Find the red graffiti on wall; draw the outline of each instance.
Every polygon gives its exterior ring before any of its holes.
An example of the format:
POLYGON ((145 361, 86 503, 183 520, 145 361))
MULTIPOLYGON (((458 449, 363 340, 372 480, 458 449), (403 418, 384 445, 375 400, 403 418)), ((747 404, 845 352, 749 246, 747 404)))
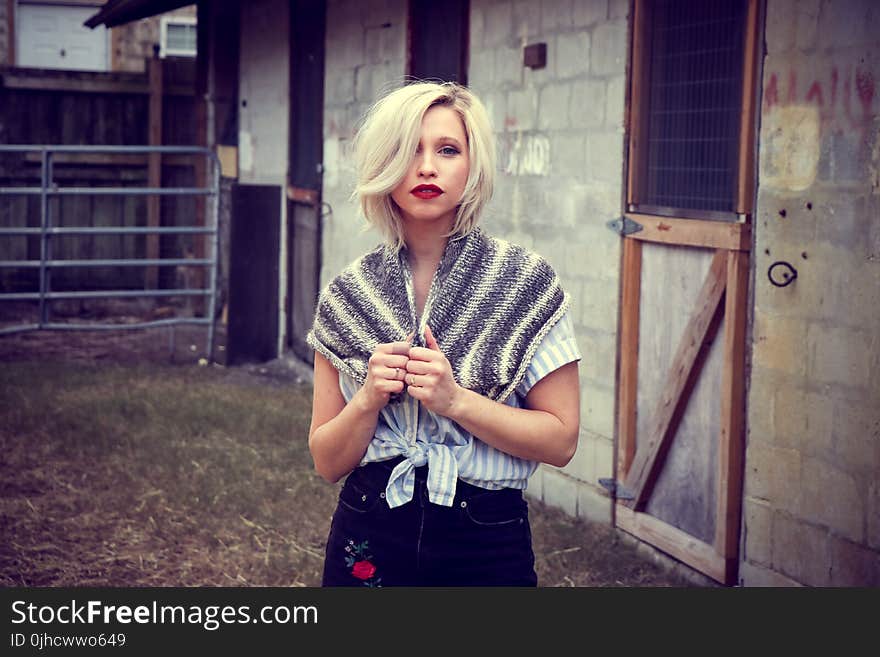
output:
POLYGON ((796 104, 812 104, 818 107, 823 128, 841 131, 848 129, 863 131, 870 126, 875 113, 874 104, 876 85, 873 72, 859 67, 847 67, 842 76, 838 67, 833 66, 827 78, 811 80, 803 95, 798 93, 797 71, 790 69, 785 77, 784 102, 780 90, 780 80, 783 76, 775 71, 769 75, 763 94, 764 109, 768 111, 775 107, 796 104))

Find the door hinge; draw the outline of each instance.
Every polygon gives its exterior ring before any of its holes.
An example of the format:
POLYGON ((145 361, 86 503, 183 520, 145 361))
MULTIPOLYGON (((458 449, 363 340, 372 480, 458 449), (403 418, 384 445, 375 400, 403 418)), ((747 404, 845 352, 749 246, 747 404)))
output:
POLYGON ((611 478, 599 478, 599 484, 608 491, 610 495, 614 498, 622 500, 631 500, 635 499, 634 493, 626 488, 622 484, 611 478))
POLYGON ((626 217, 621 217, 621 218, 607 222, 606 225, 612 231, 622 236, 629 235, 643 230, 643 226, 637 222, 626 217))

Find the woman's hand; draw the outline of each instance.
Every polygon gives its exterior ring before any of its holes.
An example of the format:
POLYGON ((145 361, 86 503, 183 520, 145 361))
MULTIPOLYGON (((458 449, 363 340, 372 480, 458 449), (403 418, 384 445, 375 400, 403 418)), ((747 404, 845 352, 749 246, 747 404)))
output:
POLYGON ((437 342, 427 325, 425 335, 427 348, 411 347, 408 352, 409 359, 406 365, 406 375, 407 393, 422 402, 428 410, 443 416, 449 415, 462 389, 455 381, 450 363, 441 351, 437 342))
POLYGON ((362 387, 356 395, 365 409, 374 412, 381 410, 388 402, 391 394, 402 392, 404 385, 404 379, 409 358, 410 342, 406 341, 379 344, 369 358, 367 377, 362 387))

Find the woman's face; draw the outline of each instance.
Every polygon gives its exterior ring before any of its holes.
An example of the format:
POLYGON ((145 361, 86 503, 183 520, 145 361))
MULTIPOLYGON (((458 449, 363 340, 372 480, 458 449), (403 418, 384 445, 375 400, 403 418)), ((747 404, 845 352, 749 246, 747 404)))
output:
POLYGON ((459 114, 447 106, 433 106, 423 115, 419 145, 407 174, 401 182, 391 193, 392 198, 399 208, 405 224, 436 222, 441 223, 445 231, 451 228, 466 185, 469 173, 469 159, 465 130, 459 114))

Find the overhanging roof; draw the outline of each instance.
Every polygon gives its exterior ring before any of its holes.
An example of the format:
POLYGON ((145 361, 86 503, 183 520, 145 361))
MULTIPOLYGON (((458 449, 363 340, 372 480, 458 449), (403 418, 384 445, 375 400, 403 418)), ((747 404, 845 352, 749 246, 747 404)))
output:
POLYGON ((91 28, 97 27, 103 24, 109 28, 190 5, 195 4, 195 0, 108 0, 101 10, 87 20, 84 25, 91 28))

